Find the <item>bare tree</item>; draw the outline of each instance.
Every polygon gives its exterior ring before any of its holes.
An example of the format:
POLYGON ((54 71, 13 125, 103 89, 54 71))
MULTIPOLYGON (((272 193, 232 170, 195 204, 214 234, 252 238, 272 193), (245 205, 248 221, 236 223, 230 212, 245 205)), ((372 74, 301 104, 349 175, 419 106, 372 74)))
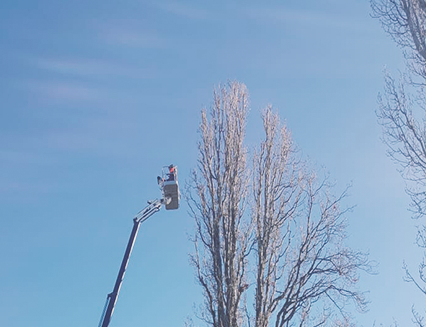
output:
MULTIPOLYGON (((388 148, 388 154, 400 167, 400 172, 407 184, 406 191, 411 199, 410 209, 414 218, 420 218, 426 214, 426 99, 425 95, 426 79, 426 0, 371 0, 373 17, 379 18, 384 29, 403 50, 407 69, 397 82, 389 73, 386 74, 384 95, 379 95, 379 107, 377 114, 379 121, 383 128, 383 139, 388 148)), ((425 264, 423 259, 419 266, 419 280, 414 278, 404 263, 406 281, 414 283, 422 292, 426 294, 425 264)), ((425 248, 426 227, 422 226, 418 228, 417 243, 420 247, 425 248)), ((419 326, 424 326, 423 318, 413 309, 414 323, 419 326)))
POLYGON ((308 173, 304 163, 298 158, 289 133, 269 107, 264 111, 263 120, 265 136, 252 158, 253 165, 252 173, 248 174, 247 153, 244 143, 245 126, 248 109, 248 96, 245 86, 236 82, 219 89, 214 95, 214 102, 209 117, 207 111, 203 109, 200 134, 198 167, 193 172, 187 195, 192 215, 196 223, 196 232, 194 238, 195 252, 190 258, 196 270, 196 278, 203 290, 205 301, 199 318, 213 327, 236 327, 254 324, 255 327, 302 325, 324 325, 333 311, 341 312, 344 322, 348 317, 345 310, 346 301, 350 299, 361 309, 365 308, 365 298, 355 288, 359 270, 369 268, 368 260, 363 254, 350 250, 343 245, 346 229, 344 214, 350 209, 340 210, 340 203, 346 195, 346 191, 337 198, 333 198, 327 178, 319 181, 312 173, 308 173), (321 306, 321 316, 315 316, 313 308, 321 306), (254 280, 250 283, 248 271, 253 272, 254 280), (256 285, 254 290, 249 289, 250 284, 256 285), (246 213, 246 207, 252 209, 246 213))
POLYGON ((377 115, 383 128, 384 140, 388 147, 388 154, 395 162, 401 165, 402 176, 409 182, 407 191, 412 200, 411 208, 415 217, 423 216, 426 212, 426 194, 425 190, 426 182, 426 119, 426 99, 423 92, 426 85, 426 28, 425 24, 426 14, 426 2, 422 0, 380 0, 372 2, 374 16, 380 19, 385 30, 404 51, 407 64, 407 72, 401 76, 400 82, 396 82, 390 74, 386 74, 384 95, 379 95, 379 108, 377 115), (423 115, 422 119, 415 118, 417 112, 423 115), (408 87, 412 92, 407 91, 408 87))
POLYGON ((357 274, 360 269, 369 270, 370 266, 367 258, 364 254, 353 251, 343 246, 346 225, 344 215, 348 209, 340 211, 340 202, 346 195, 346 190, 339 198, 333 198, 330 194, 330 186, 325 178, 319 184, 314 174, 309 174, 303 163, 297 157, 289 133, 285 127, 280 127, 278 115, 272 113, 270 106, 263 114, 265 137, 254 159, 254 176, 253 191, 255 204, 252 211, 256 228, 256 250, 257 266, 255 307, 256 311, 256 327, 266 327, 270 325, 271 317, 275 314, 275 327, 289 326, 296 323, 301 326, 312 324, 318 326, 326 323, 329 313, 325 312, 322 316, 311 319, 311 309, 316 303, 329 304, 343 315, 345 321, 348 317, 344 310, 346 299, 352 299, 361 310, 365 309, 366 302, 363 294, 357 291, 354 287, 358 279, 357 274))
POLYGON ((243 144, 245 133, 245 125, 248 106, 248 96, 245 86, 236 82, 220 88, 214 93, 214 104, 208 117, 207 111, 203 109, 200 129, 201 139, 198 146, 199 152, 198 169, 193 172, 191 185, 196 196, 189 195, 192 214, 195 219, 197 229, 194 241, 197 250, 191 259, 196 269, 196 277, 203 289, 205 300, 204 309, 201 313, 201 318, 210 325, 217 327, 242 326, 241 298, 246 286, 246 272, 249 238, 251 234, 250 227, 244 220, 244 216, 247 192, 248 177, 246 163, 246 150, 243 144))

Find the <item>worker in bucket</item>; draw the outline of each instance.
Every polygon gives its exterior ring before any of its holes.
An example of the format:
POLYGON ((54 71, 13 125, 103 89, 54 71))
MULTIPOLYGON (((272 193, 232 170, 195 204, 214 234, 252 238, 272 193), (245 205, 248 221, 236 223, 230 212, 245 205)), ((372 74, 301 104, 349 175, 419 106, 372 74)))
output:
POLYGON ((177 171, 175 166, 172 164, 168 167, 169 169, 168 177, 167 181, 174 181, 175 179, 176 171, 177 171))

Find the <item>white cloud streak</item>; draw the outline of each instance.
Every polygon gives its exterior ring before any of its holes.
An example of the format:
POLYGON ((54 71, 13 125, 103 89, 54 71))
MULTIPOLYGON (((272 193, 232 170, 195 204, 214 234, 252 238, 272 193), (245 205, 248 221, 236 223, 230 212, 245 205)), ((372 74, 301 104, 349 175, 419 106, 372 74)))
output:
MULTIPOLYGON (((51 165, 55 164, 59 161, 52 156, 34 152, 19 150, 0 150, 0 160, 4 163, 15 165, 23 164, 30 165, 51 165)), ((25 140, 27 144, 29 140, 25 140)))
POLYGON ((353 31, 365 31, 367 30, 362 22, 350 20, 343 17, 332 16, 332 15, 322 13, 297 10, 281 7, 272 8, 260 7, 252 7, 245 10, 248 17, 254 19, 258 19, 266 22, 279 23, 294 24, 300 26, 312 27, 313 26, 325 28, 341 29, 353 31))
POLYGON ((49 71, 54 73, 70 75, 88 76, 101 75, 125 75, 131 72, 129 70, 125 69, 117 65, 113 65, 103 62, 96 60, 86 60, 68 59, 46 58, 36 58, 29 61, 37 68, 49 71))
POLYGON ((190 19, 203 20, 209 19, 212 15, 207 10, 203 9, 190 5, 173 1, 156 1, 151 4, 158 9, 170 13, 174 15, 179 16, 190 19))
POLYGON ((129 28, 115 28, 111 26, 104 29, 102 33, 102 37, 104 41, 111 45, 117 45, 138 48, 163 48, 166 46, 166 42, 158 36, 154 34, 148 34, 148 33, 129 28))
POLYGON ((50 100, 84 101, 92 101, 100 99, 106 92, 95 88, 67 82, 61 81, 54 82, 36 81, 28 81, 21 83, 24 88, 37 95, 41 98, 46 98, 50 100))
POLYGON ((22 194, 33 195, 40 195, 40 193, 47 193, 55 188, 55 186, 47 183, 36 183, 24 182, 13 181, 0 184, 0 194, 5 195, 9 195, 18 194, 22 197, 22 194))

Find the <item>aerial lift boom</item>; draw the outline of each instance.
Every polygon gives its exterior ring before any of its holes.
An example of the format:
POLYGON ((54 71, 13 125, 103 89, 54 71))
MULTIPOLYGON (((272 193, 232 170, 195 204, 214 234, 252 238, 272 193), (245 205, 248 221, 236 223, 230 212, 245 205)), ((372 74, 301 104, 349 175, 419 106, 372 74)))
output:
POLYGON ((117 278, 112 292, 108 294, 99 325, 99 327, 108 327, 114 310, 121 287, 125 273, 130 257, 138 232, 141 223, 145 221, 155 213, 159 211, 164 204, 167 210, 178 209, 180 196, 178 188, 176 166, 170 165, 174 167, 173 176, 173 182, 170 177, 168 181, 160 184, 164 198, 152 201, 148 201, 148 205, 135 216, 133 220, 133 226, 117 278))

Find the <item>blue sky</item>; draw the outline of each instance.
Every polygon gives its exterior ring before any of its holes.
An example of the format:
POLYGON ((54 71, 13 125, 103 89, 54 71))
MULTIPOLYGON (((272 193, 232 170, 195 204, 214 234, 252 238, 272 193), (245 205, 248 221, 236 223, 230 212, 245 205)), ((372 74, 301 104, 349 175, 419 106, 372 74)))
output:
MULTIPOLYGON (((422 254, 414 245, 416 221, 411 221, 403 182, 385 153, 375 115, 378 92, 383 89, 383 70, 385 66, 395 74, 404 67, 400 51, 382 31, 379 22, 371 19, 368 1, 233 1, 81 1, 15 0, 0 2, 0 98, 0 249, 1 271, 0 325, 7 327, 41 326, 45 327, 92 326, 98 323, 106 295, 111 291, 132 225, 132 218, 149 200, 160 196, 155 179, 163 165, 177 164, 182 185, 196 164, 196 144, 200 110, 211 105, 213 87, 228 80, 237 80, 246 84, 252 97, 247 139, 249 147, 261 136, 259 110, 269 104, 277 108, 303 154, 319 169, 329 173, 339 190, 352 183, 351 195, 346 204, 357 206, 349 216, 348 244, 369 254, 380 263, 378 276, 361 276, 360 288, 369 290, 370 312, 354 315, 360 325, 391 324, 395 318, 403 325, 410 324, 412 304, 420 309, 424 300, 414 286, 403 282, 402 260, 415 271, 422 254)), ((193 315, 193 305, 201 301, 200 290, 194 280, 187 256, 192 248, 187 236, 192 233, 193 223, 183 202, 180 211, 161 211, 141 227, 111 326, 182 326, 186 317, 193 315)))

